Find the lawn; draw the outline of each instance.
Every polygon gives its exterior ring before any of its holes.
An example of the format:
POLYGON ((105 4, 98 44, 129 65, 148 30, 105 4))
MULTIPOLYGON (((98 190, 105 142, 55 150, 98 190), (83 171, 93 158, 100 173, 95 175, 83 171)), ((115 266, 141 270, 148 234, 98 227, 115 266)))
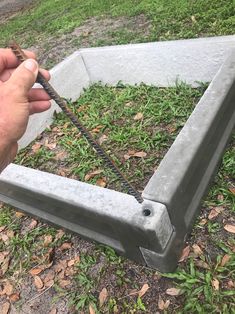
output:
MULTIPOLYGON (((162 274, 118 256, 111 248, 87 242, 78 237, 51 227, 2 204, 0 215, 0 256, 1 278, 0 303, 5 312, 14 313, 15 308, 20 313, 169 313, 235 313, 235 255, 234 224, 235 200, 234 194, 235 162, 234 136, 223 158, 222 164, 207 197, 202 204, 201 214, 187 242, 176 273, 162 274)), ((235 23, 233 1, 146 1, 63 1, 40 1, 32 8, 2 22, 0 45, 4 45, 7 40, 13 37, 26 47, 30 46, 37 51, 42 63, 50 66, 80 46, 89 46, 233 34, 235 23)), ((182 82, 168 89, 142 85, 133 87, 120 84, 115 87, 95 85, 86 90, 76 102, 70 104, 72 109, 129 178, 136 189, 142 189, 182 127, 205 90, 205 84, 196 90, 182 82), (140 152, 140 158, 132 155, 140 152)), ((29 146, 18 154, 16 163, 118 190, 122 189, 114 175, 104 167, 102 162, 61 112, 55 119, 54 124, 29 146)))

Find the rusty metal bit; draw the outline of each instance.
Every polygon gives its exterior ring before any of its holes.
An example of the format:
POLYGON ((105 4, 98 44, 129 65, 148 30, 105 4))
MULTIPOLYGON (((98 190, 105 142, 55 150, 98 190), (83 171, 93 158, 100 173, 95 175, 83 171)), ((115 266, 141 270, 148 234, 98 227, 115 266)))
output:
MULTIPOLYGON (((129 194, 133 196, 140 203, 144 202, 140 193, 134 189, 111 159, 106 153, 103 149, 93 138, 87 129, 81 124, 77 118, 68 107, 66 101, 62 98, 59 95, 43 76, 39 71, 36 81, 43 86, 43 87, 48 94, 59 106, 66 115, 78 129, 81 133, 87 140, 90 145, 95 149, 98 154, 108 166, 115 174, 122 184, 127 190, 129 194)), ((26 61, 27 57, 20 47, 14 40, 9 43, 9 49, 10 47, 20 62, 26 61)))

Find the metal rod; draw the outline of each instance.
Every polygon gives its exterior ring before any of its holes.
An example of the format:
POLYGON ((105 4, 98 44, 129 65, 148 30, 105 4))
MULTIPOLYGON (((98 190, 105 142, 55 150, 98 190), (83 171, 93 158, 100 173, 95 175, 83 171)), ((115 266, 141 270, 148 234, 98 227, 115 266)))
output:
MULTIPOLYGON (((136 200, 140 203, 144 202, 141 195, 137 190, 135 190, 132 186, 127 180, 118 168, 111 159, 106 153, 100 145, 94 140, 89 132, 80 122, 77 118, 68 107, 66 101, 62 98, 59 95, 55 90, 43 76, 39 71, 37 78, 37 82, 42 85, 45 90, 48 94, 59 106, 66 115, 78 129, 81 133, 87 140, 91 146, 95 149, 98 154, 118 178, 122 184, 127 190, 130 195, 134 196, 136 200)), ((9 46, 12 50, 20 62, 26 61, 27 57, 20 47, 15 41, 10 41, 9 46)))

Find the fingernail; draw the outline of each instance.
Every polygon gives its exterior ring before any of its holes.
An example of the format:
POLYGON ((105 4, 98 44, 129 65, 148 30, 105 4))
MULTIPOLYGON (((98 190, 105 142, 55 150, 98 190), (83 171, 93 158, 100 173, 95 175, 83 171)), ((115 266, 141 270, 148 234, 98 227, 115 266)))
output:
POLYGON ((24 67, 30 71, 32 72, 36 72, 38 68, 38 65, 36 61, 32 59, 29 59, 24 62, 24 67))

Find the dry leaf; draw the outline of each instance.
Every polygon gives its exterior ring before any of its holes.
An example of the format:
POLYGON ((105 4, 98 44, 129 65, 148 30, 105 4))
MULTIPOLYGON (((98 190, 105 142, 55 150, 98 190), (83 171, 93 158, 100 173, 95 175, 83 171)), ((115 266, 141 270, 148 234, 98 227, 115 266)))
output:
POLYGON ((96 171, 89 172, 89 173, 85 175, 85 181, 87 181, 99 174, 102 173, 102 170, 94 170, 96 171))
POLYGON ((54 280, 50 280, 46 282, 44 286, 46 287, 50 287, 54 285, 54 280))
POLYGON ((2 241, 6 244, 8 244, 9 240, 9 238, 6 234, 2 234, 1 237, 2 241))
POLYGON ((235 194, 235 188, 229 188, 229 190, 234 196, 235 194))
POLYGON ((169 288, 166 290, 166 294, 173 296, 177 296, 181 294, 181 290, 177 288, 169 288))
POLYGON ((104 134, 98 139, 98 142, 100 145, 104 142, 108 140, 108 136, 104 134))
POLYGON ((29 271, 29 273, 33 276, 40 274, 43 270, 43 268, 39 267, 38 268, 34 268, 29 271))
POLYGON ((204 269, 210 269, 209 265, 205 262, 201 260, 195 260, 195 262, 196 266, 197 266, 204 269))
POLYGON ((68 155, 66 151, 61 151, 57 153, 54 158, 56 160, 64 160, 68 155))
POLYGON ((92 305, 90 303, 89 308, 89 314, 96 314, 96 313, 92 305))
POLYGON ((147 156, 147 153, 142 151, 138 152, 137 152, 133 155, 134 157, 143 158, 147 156))
POLYGON ((32 146, 32 149, 33 153, 37 153, 41 147, 43 145, 41 143, 37 142, 32 146))
POLYGON ((139 112, 134 116, 133 120, 134 118, 135 121, 143 119, 143 113, 139 112))
POLYGON ((105 288, 103 288, 100 293, 99 296, 99 303, 100 307, 102 307, 106 300, 108 295, 107 289, 105 288))
POLYGON ((10 307, 10 303, 8 302, 4 302, 6 303, 0 304, 1 313, 0 311, 0 313, 3 314, 8 314, 9 312, 10 307))
POLYGON ((71 283, 71 281, 69 280, 60 279, 59 282, 60 287, 63 288, 64 288, 70 285, 71 283))
POLYGON ((31 224, 30 222, 28 229, 29 227, 29 231, 30 230, 34 229, 37 225, 38 224, 37 220, 33 219, 32 218, 31 224))
POLYGON ((232 257, 228 254, 225 254, 222 259, 220 265, 221 267, 222 265, 222 267, 226 265, 227 263, 231 258, 232 257))
POLYGON ((20 298, 20 294, 18 293, 14 293, 10 295, 9 298, 11 302, 15 302, 19 300, 20 298))
POLYGON ((46 235, 44 238, 44 245, 45 247, 49 246, 49 245, 53 240, 53 239, 52 235, 46 235))
POLYGON ((195 244, 191 247, 193 248, 193 253, 194 251, 195 255, 199 256, 203 254, 203 252, 200 247, 199 245, 195 244))
POLYGON ((103 177, 101 178, 100 178, 96 181, 96 185, 102 187, 106 187, 107 183, 106 179, 107 178, 103 177))
POLYGON ((53 308, 48 314, 57 314, 57 308, 53 308))
POLYGON ((235 233, 235 225, 232 225, 226 224, 224 227, 225 230, 231 233, 235 233))
POLYGON ((37 289, 42 289, 44 285, 43 282, 40 277, 36 275, 34 278, 34 283, 37 289))
POLYGON ((193 14, 191 17, 192 22, 195 23, 197 22, 195 16, 193 14))
POLYGON ((165 308, 165 303, 161 297, 160 295, 159 298, 158 303, 158 307, 160 310, 164 310, 165 308))
POLYGON ((1 267, 1 274, 4 275, 8 269, 9 267, 10 262, 10 258, 8 255, 4 260, 1 267))
POLYGON ((234 288, 235 287, 235 283, 231 280, 229 280, 227 284, 228 288, 234 288))
POLYGON ((147 156, 147 153, 146 153, 142 151, 137 152, 132 150, 129 150, 127 154, 124 155, 124 159, 127 160, 131 158, 132 157, 134 157, 143 158, 147 156))
POLYGON ((0 229, 0 233, 6 229, 6 226, 1 226, 0 229))
POLYGON ((70 249, 72 246, 72 244, 68 242, 65 242, 58 248, 63 251, 64 250, 70 249))
POLYGON ((219 289, 219 282, 216 278, 212 280, 212 285, 214 289, 218 291, 219 289))
POLYGON ((46 139, 44 145, 46 147, 50 149, 51 150, 56 148, 57 144, 55 142, 53 143, 49 143, 48 139, 46 139))
POLYGON ((207 219, 204 218, 200 220, 202 221, 199 222, 199 225, 203 225, 202 226, 206 224, 207 223, 207 219))
POLYGON ((18 219, 19 218, 24 217, 26 215, 24 213, 17 211, 16 210, 15 215, 18 219))
POLYGON ((104 125, 98 125, 97 127, 91 130, 91 133, 99 133, 100 131, 101 128, 102 130, 103 126, 104 125))
POLYGON ((149 288, 149 285, 148 284, 144 284, 141 289, 141 291, 140 289, 138 293, 139 297, 141 297, 146 293, 149 288))
POLYGON ((220 193, 217 197, 218 201, 222 201, 221 202, 224 200, 224 196, 221 194, 220 193))
POLYGON ((179 262, 181 262, 185 260, 188 256, 190 252, 190 246, 188 246, 190 245, 186 246, 183 250, 182 254, 179 260, 179 262))
POLYGON ((13 290, 13 285, 7 280, 4 284, 3 290, 1 291, 0 295, 6 295, 8 296, 12 294, 13 290))
POLYGON ((64 236, 65 232, 61 229, 59 230, 58 231, 55 237, 55 241, 59 240, 60 239, 64 236))

